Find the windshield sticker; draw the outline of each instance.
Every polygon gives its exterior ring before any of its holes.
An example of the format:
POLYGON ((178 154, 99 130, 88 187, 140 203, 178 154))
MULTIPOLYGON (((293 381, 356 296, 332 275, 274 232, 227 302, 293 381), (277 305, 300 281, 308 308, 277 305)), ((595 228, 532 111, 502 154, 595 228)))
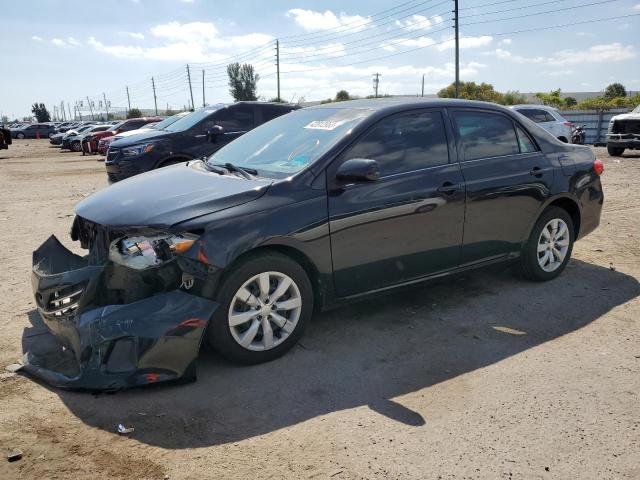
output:
POLYGON ((344 122, 326 121, 312 121, 307 125, 303 128, 309 129, 330 130, 334 129, 344 122))

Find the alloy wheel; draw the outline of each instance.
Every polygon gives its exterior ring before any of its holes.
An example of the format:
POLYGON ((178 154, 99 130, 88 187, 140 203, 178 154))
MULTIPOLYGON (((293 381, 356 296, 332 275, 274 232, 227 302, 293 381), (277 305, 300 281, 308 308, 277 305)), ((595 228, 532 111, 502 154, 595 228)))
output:
POLYGON ((556 218, 549 221, 542 230, 537 245, 537 258, 539 267, 546 272, 552 272, 558 269, 563 263, 569 250, 570 240, 570 235, 568 226, 562 219, 556 218))
POLYGON ((296 327, 302 311, 302 298, 300 290, 292 278, 285 274, 273 271, 256 274, 245 282, 238 290, 231 301, 228 313, 228 325, 233 338, 239 345, 248 350, 255 351, 263 351, 272 349, 283 343, 296 327))

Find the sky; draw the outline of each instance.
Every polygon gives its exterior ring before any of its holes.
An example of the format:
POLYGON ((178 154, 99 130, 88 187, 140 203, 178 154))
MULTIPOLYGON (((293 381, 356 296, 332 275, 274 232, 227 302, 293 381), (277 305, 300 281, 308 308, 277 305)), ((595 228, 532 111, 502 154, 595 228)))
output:
MULTIPOLYGON (((98 111, 105 97, 113 109, 127 107, 127 85, 132 107, 154 108, 152 77, 155 82, 158 110, 179 109, 190 102, 187 68, 189 64, 195 107, 203 104, 203 69, 205 103, 230 102, 225 65, 234 60, 253 64, 259 74, 258 95, 266 99, 276 97, 275 39, 280 43, 281 97, 287 101, 316 100, 333 97, 340 88, 361 96, 373 94, 373 73, 379 73, 379 94, 420 94, 423 74, 426 94, 434 93, 454 80, 452 0, 418 0, 288 1, 136 0, 84 1, 68 0, 23 0, 3 3, 0 19, 0 44, 4 46, 0 71, 0 114, 13 118, 29 115, 32 102, 44 102, 53 113, 53 106, 81 104, 86 115, 90 101, 98 111)), ((602 91, 610 82, 622 82, 629 90, 640 90, 640 0, 530 0, 459 0, 461 80, 492 83, 499 91, 537 92, 560 88, 564 91, 602 91), (598 21, 543 30, 539 28, 596 20, 598 21)))

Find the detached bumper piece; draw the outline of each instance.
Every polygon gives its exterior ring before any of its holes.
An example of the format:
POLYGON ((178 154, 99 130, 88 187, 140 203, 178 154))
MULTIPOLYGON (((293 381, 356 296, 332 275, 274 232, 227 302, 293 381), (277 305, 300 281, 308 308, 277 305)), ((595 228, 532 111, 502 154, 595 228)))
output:
POLYGON ((95 306, 103 286, 105 266, 89 265, 86 259, 70 252, 52 235, 33 255, 33 268, 32 281, 39 313, 49 333, 30 337, 34 342, 25 342, 24 371, 56 387, 73 389, 110 391, 168 381, 192 381, 196 379, 196 361, 202 339, 209 320, 217 307, 216 303, 180 290, 163 292, 126 304, 95 306))

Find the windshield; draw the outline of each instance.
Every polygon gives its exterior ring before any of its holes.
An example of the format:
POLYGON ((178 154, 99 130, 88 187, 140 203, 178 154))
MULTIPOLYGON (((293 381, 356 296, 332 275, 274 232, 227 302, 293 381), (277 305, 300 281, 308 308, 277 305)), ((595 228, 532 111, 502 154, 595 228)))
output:
POLYGON ((179 120, 185 116, 185 114, 178 114, 167 118, 155 124, 152 128, 156 130, 163 130, 163 129, 179 120))
POLYGON ((166 131, 175 132, 180 132, 185 131, 191 128, 202 120, 207 118, 211 114, 220 109, 224 105, 215 105, 197 110, 187 115, 165 128, 166 131))
POLYGON ((126 121, 122 121, 115 124, 110 128, 106 131, 108 131, 112 132, 121 127, 125 122, 126 121))
POLYGON ((350 130, 369 114, 369 110, 326 108, 314 108, 294 111, 281 116, 256 128, 245 134, 237 141, 233 141, 216 152, 208 158, 207 163, 216 165, 229 162, 241 167, 255 169, 259 175, 277 178, 284 178, 301 170, 313 162, 344 136, 350 130))

